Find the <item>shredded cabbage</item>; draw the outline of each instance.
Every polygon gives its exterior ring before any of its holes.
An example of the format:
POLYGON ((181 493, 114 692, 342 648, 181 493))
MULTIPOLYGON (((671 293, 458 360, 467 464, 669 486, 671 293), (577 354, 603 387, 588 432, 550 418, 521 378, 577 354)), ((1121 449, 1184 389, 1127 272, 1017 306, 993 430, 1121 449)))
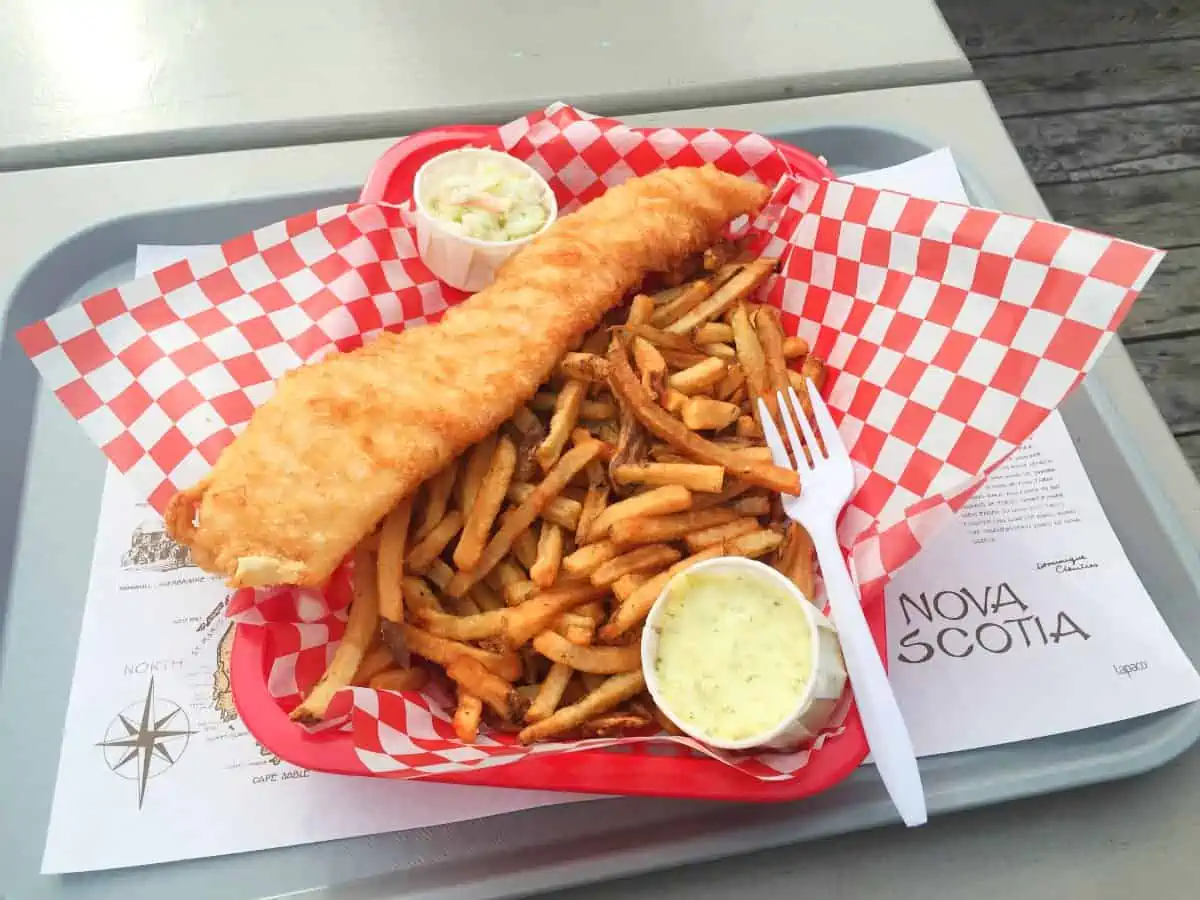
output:
POLYGON ((515 174, 497 163, 484 161, 475 172, 446 177, 432 193, 427 202, 429 212, 454 232, 479 240, 506 242, 528 237, 541 229, 547 220, 548 214, 542 187, 530 177, 515 174))

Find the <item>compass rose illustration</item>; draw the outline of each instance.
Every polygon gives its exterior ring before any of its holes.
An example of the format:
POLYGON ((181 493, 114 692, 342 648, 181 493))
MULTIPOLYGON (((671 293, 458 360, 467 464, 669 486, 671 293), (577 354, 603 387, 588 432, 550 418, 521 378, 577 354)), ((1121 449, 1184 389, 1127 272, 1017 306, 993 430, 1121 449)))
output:
POLYGON ((165 772, 178 762, 187 747, 191 735, 195 734, 182 707, 171 701, 157 698, 152 677, 144 700, 126 707, 109 725, 104 740, 95 745, 103 749, 105 760, 111 771, 137 784, 138 808, 142 808, 149 779, 165 772))

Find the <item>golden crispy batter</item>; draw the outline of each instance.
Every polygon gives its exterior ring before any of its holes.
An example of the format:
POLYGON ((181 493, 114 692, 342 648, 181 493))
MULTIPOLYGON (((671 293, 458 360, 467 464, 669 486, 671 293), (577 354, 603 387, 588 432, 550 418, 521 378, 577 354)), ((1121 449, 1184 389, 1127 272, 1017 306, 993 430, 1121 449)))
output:
POLYGON ((535 393, 567 351, 650 272, 665 271, 714 244, 727 222, 763 205, 768 189, 709 167, 665 170, 626 183, 560 220, 502 267, 493 285, 451 310, 438 326, 385 334, 355 352, 334 355, 284 375, 273 398, 256 410, 244 432, 222 453, 208 478, 173 497, 166 518, 170 535, 191 548, 196 563, 205 569, 228 576, 235 587, 286 583, 310 586, 322 584, 347 553, 398 502, 470 446, 495 430, 535 393))

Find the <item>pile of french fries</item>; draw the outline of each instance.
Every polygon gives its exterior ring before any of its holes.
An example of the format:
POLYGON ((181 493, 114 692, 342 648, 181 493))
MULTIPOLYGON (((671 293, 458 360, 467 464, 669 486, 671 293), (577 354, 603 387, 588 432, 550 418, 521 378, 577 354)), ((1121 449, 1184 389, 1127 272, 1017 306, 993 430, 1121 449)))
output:
POLYGON ((774 411, 776 392, 792 387, 806 404, 809 380, 822 387, 825 367, 801 338, 785 336, 777 309, 748 300, 778 265, 775 259, 747 257, 736 245, 722 243, 668 278, 675 286, 636 296, 563 359, 553 379, 497 433, 480 443, 393 510, 355 552, 352 602, 346 629, 328 670, 292 716, 300 721, 320 721, 337 691, 350 684, 395 691, 418 690, 440 670, 456 689, 453 729, 463 742, 475 742, 482 726, 516 733, 521 742, 619 735, 659 728, 676 731, 646 694, 639 649, 641 627, 669 578, 706 558, 729 555, 766 559, 813 597, 814 553, 807 534, 781 514, 777 493, 798 491, 797 474, 772 464, 756 412, 759 397, 774 411))

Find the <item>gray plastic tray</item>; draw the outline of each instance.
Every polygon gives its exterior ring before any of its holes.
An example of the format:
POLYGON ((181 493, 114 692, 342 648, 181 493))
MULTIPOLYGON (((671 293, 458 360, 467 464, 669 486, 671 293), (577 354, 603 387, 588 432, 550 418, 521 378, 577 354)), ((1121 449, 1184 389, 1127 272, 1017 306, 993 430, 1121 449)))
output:
MULTIPOLYGON (((863 769, 829 793, 795 804, 746 806, 677 801, 615 800, 538 810, 437 828, 264 853, 60 878, 39 877, 42 833, 10 828, 17 865, 0 874, 0 895, 12 884, 13 897, 148 898, 166 894, 250 898, 296 892, 335 893, 339 897, 499 897, 525 894, 888 824, 896 819, 873 769, 863 769)), ((130 277, 135 243, 211 243, 293 213, 354 197, 354 185, 337 189, 116 219, 73 236, 33 264, 9 300, 0 368, 0 559, 2 641, 0 645, 0 790, 5 818, 18 809, 45 810, 52 787, 58 747, 21 740, 21 720, 32 707, 59 724, 63 716, 103 475, 103 460, 71 418, 44 391, 12 336, 20 326, 130 277)), ((1143 460, 1143 448, 1116 410, 1143 417, 1154 414, 1118 346, 1064 409, 1069 428, 1125 547, 1168 623, 1192 658, 1200 658, 1200 565, 1193 542, 1143 460)), ((1124 723, 1032 742, 923 760, 930 810, 935 814, 1127 776, 1164 764, 1200 737, 1200 708, 1188 707, 1124 723)), ((931 149, 921 141, 892 131, 849 125, 777 134, 827 158, 838 171, 849 172, 896 164, 931 149)), ((987 205, 996 195, 973 174, 968 161, 963 172, 973 199, 987 205)), ((1196 484, 1171 484, 1173 497, 1195 506, 1196 484)), ((58 729, 42 723, 35 731, 48 740, 58 729)))

